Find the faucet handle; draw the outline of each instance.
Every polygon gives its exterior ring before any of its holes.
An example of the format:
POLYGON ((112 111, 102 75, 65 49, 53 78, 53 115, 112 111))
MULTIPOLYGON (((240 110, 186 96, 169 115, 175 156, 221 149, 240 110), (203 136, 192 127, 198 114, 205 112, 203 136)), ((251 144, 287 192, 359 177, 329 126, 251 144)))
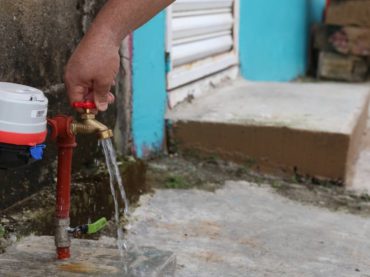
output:
POLYGON ((81 108, 87 110, 95 109, 97 108, 95 103, 92 101, 83 101, 81 102, 76 102, 72 103, 72 106, 75 108, 81 108))

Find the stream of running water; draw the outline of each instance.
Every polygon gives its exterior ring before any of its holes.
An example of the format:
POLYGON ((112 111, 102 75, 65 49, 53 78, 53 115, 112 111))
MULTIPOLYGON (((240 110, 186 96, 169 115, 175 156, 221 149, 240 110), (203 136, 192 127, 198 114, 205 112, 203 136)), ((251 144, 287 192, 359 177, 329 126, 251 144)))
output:
POLYGON ((117 229, 117 244, 121 257, 124 257, 127 249, 127 244, 125 240, 123 231, 120 225, 120 212, 119 201, 117 197, 116 188, 118 188, 119 192, 119 196, 122 200, 124 204, 124 215, 128 215, 128 208, 129 204, 128 201, 123 184, 120 172, 117 164, 116 155, 111 139, 103 139, 101 143, 105 157, 107 167, 110 177, 110 187, 114 203, 115 213, 114 217, 117 229))

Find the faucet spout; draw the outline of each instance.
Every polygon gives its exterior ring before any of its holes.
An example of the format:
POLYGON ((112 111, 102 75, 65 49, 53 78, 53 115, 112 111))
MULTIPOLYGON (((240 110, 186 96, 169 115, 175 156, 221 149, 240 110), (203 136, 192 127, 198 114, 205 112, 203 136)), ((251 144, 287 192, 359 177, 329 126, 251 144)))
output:
POLYGON ((88 110, 85 110, 87 111, 83 114, 81 116, 82 121, 80 122, 73 122, 71 125, 71 129, 72 133, 76 135, 79 134, 96 134, 99 140, 106 139, 113 137, 113 131, 103 124, 97 120, 95 119, 95 115, 88 110))

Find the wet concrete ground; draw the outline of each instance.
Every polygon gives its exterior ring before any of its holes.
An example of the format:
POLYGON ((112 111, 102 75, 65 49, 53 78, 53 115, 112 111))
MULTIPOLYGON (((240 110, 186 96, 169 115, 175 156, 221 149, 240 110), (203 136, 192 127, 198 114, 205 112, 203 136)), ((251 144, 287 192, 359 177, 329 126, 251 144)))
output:
POLYGON ((67 276, 73 277, 82 276, 104 276, 108 277, 113 276, 140 277, 173 277, 176 267, 176 257, 172 252, 159 250, 151 247, 137 247, 133 246, 129 247, 125 257, 120 257, 115 240, 105 237, 97 241, 85 240, 73 240, 71 249, 72 255, 71 259, 63 261, 56 261, 55 256, 54 237, 41 237, 31 236, 22 239, 16 244, 8 249, 6 253, 0 256, 0 276, 9 277, 36 277, 43 276, 47 277, 58 276, 62 277, 67 276))

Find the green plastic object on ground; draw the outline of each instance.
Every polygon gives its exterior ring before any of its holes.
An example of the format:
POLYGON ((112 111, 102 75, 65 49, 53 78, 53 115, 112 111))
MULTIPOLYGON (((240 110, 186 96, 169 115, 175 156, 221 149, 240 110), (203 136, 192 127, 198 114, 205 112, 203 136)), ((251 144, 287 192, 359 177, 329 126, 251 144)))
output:
POLYGON ((87 234, 93 234, 99 232, 101 230, 106 226, 108 222, 106 218, 104 217, 95 222, 90 224, 88 224, 88 229, 87 234))

